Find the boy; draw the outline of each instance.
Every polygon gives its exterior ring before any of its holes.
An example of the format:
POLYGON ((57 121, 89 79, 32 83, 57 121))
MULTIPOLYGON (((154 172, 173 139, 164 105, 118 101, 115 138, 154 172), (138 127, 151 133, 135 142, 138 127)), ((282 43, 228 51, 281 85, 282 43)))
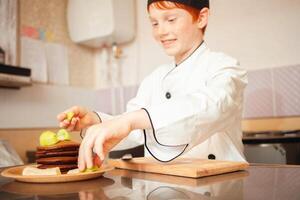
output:
POLYGON ((160 66, 154 72, 144 79, 140 86, 136 97, 127 103, 127 112, 119 116, 114 117, 99 113, 99 119, 96 112, 91 112, 81 107, 74 107, 57 116, 61 126, 73 131, 88 127, 86 134, 81 144, 79 154, 79 169, 84 170, 93 166, 93 155, 97 154, 102 162, 107 153, 125 138, 131 141, 137 140, 138 136, 143 134, 146 150, 146 156, 151 155, 158 160, 164 162, 170 161, 181 155, 187 157, 226 160, 244 161, 243 152, 241 124, 243 93, 246 83, 246 72, 239 68, 236 60, 224 54, 211 52, 206 45, 203 39, 208 20, 209 10, 209 0, 148 0, 148 11, 155 40, 163 47, 167 55, 174 57, 174 63, 160 66), (71 121, 65 120, 67 111, 75 112, 75 116, 71 121))

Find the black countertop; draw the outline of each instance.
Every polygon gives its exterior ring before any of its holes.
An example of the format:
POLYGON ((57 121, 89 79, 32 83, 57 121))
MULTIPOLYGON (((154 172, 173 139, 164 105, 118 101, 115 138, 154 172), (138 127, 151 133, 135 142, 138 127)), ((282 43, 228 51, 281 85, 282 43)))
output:
POLYGON ((243 135, 243 143, 246 144, 261 144, 284 143, 299 143, 300 141, 300 130, 294 130, 290 131, 275 131, 255 132, 244 132, 243 135))
POLYGON ((131 199, 135 200, 144 199, 201 199, 206 200, 208 199, 219 200, 251 199, 296 200, 300 200, 300 166, 278 165, 256 165, 252 164, 246 171, 242 171, 220 175, 201 178, 196 179, 156 174, 139 172, 124 170, 115 170, 105 173, 103 177, 86 181, 72 182, 68 183, 46 184, 23 183, 2 177, 0 177, 0 200, 51 200, 55 199, 70 200, 78 199, 81 200, 106 200, 110 199, 117 200, 124 200, 131 199))

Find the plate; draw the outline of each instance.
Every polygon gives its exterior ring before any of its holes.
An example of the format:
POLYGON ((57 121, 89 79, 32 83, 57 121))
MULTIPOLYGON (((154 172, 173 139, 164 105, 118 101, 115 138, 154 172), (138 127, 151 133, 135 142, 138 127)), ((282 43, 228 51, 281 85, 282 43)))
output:
POLYGON ((115 168, 108 165, 99 167, 101 168, 100 169, 94 172, 89 172, 74 174, 51 175, 29 175, 23 176, 22 173, 23 169, 28 166, 34 166, 32 165, 23 165, 25 166, 20 166, 9 168, 4 170, 1 174, 3 177, 12 178, 18 181, 24 182, 35 183, 50 183, 69 182, 86 180, 102 176, 105 172, 113 169, 115 168))

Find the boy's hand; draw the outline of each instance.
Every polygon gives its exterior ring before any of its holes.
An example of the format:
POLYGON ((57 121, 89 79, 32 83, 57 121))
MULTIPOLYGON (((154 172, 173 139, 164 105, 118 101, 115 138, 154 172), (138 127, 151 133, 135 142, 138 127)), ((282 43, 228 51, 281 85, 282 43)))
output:
POLYGON ((82 171, 86 168, 90 168, 97 164, 102 163, 102 162, 109 151, 115 146, 131 132, 131 125, 130 121, 126 119, 127 118, 122 116, 108 121, 106 121, 100 124, 94 125, 88 128, 81 144, 79 151, 78 163, 80 171, 82 171), (93 154, 97 154, 100 159, 96 164, 93 159, 93 154))
POLYGON ((79 106, 75 106, 57 115, 57 118, 60 124, 61 129, 62 128, 65 128, 70 131, 74 131, 72 130, 78 131, 82 129, 98 123, 100 123, 100 121, 96 113, 90 111, 83 107, 79 106))
POLYGON ((81 143, 79 151, 78 164, 78 168, 82 171, 86 168, 90 168, 94 165, 100 166, 108 152, 132 132, 130 131, 137 129, 147 129, 151 128, 151 124, 148 116, 144 109, 135 111, 127 113, 114 118, 92 126, 88 128, 82 142, 81 143), (97 158, 97 160, 94 159, 97 158))

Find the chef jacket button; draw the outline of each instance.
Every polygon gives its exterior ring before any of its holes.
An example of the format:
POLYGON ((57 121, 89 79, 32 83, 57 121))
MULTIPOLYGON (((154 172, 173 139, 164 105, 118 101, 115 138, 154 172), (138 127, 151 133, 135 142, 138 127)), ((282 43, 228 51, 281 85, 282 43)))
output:
POLYGON ((208 159, 215 160, 216 158, 217 157, 213 154, 209 154, 208 157, 208 159))
POLYGON ((170 91, 169 93, 168 91, 165 95, 167 99, 170 99, 171 97, 170 91))

